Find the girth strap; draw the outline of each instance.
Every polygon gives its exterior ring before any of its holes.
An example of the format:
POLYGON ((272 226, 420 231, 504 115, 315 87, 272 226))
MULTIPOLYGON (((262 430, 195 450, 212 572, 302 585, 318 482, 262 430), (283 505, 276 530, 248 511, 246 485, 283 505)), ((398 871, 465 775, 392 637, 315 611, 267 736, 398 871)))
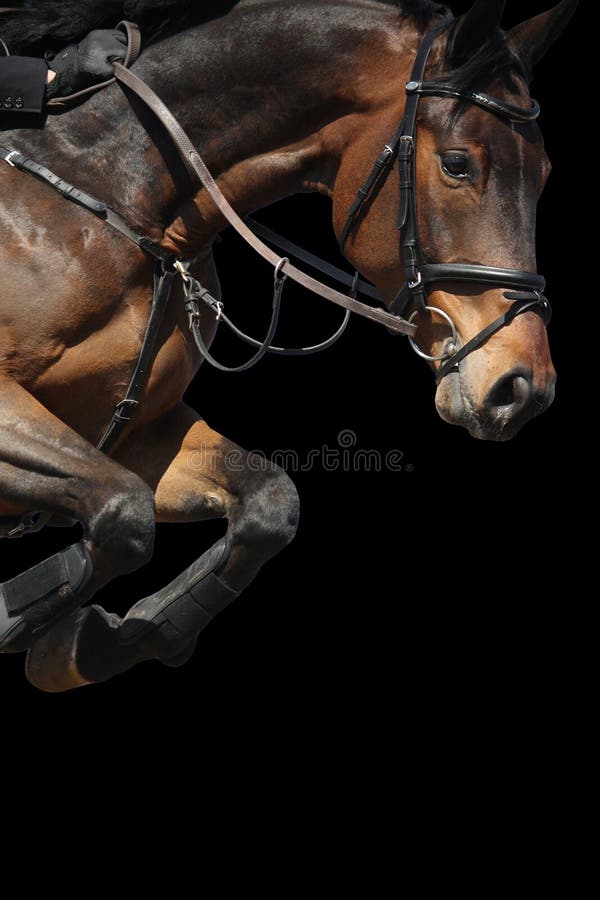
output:
POLYGON ((141 396, 147 383, 155 356, 156 344, 170 296, 175 271, 165 269, 163 263, 157 262, 154 277, 154 288, 151 311, 138 359, 124 398, 117 404, 111 420, 105 432, 97 445, 99 450, 109 454, 115 445, 126 425, 132 420, 139 405, 141 396))

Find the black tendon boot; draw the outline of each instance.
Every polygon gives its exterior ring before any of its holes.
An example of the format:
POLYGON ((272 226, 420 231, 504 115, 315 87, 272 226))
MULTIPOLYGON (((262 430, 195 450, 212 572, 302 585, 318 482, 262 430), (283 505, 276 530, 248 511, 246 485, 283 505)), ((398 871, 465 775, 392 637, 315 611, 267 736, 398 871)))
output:
POLYGON ((226 562, 230 553, 230 540, 225 536, 170 584, 156 593, 137 602, 123 619, 97 606, 79 610, 46 633, 29 651, 27 663, 27 675, 31 683, 45 691, 58 692, 91 683, 105 681, 144 660, 157 659, 170 666, 180 666, 191 657, 199 634, 217 614, 232 602, 239 593, 226 585, 214 572, 226 562))
POLYGON ((0 585, 0 652, 17 652, 26 649, 33 633, 47 627, 58 619, 65 616, 78 606, 78 595, 92 575, 92 563, 85 545, 82 541, 51 557, 12 579, 0 585))

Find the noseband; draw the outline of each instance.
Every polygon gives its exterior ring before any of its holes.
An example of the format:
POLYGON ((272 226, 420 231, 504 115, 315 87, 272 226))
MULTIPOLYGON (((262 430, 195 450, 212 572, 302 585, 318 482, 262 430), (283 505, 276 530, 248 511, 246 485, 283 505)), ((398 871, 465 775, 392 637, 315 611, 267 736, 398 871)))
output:
POLYGON ((420 99, 424 96, 436 96, 469 102, 509 122, 534 122, 541 110, 537 102, 527 109, 501 101, 481 92, 458 90, 440 83, 424 81, 425 69, 434 42, 449 20, 443 20, 426 34, 419 48, 410 79, 406 86, 407 100, 403 118, 393 137, 381 153, 351 207, 340 237, 340 244, 343 249, 361 214, 387 179, 397 158, 400 171, 400 198, 398 224, 406 281, 395 300, 391 311, 401 317, 410 303, 415 309, 409 321, 413 323, 420 314, 427 312, 439 314, 451 328, 452 336, 441 355, 432 356, 422 351, 412 336, 408 339, 418 355, 431 362, 439 361, 443 363, 437 371, 436 380, 438 385, 444 377, 457 369, 460 362, 480 347, 495 333, 526 312, 535 312, 541 315, 546 325, 550 322, 551 306, 544 294, 545 280, 540 274, 518 270, 460 263, 428 263, 425 258, 418 228, 416 171, 415 160, 417 133, 416 124, 420 99), (508 311, 459 348, 458 330, 446 312, 428 304, 428 286, 440 282, 477 284, 505 288, 504 298, 514 301, 508 311))

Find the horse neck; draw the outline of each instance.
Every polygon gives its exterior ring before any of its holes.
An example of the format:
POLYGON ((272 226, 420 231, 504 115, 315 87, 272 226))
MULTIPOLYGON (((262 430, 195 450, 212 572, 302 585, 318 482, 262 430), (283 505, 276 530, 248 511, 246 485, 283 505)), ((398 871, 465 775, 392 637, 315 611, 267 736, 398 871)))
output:
MULTIPOLYGON (((153 87, 180 120, 240 215, 297 192, 318 191, 330 195, 339 165, 353 137, 384 105, 395 106, 400 81, 390 76, 394 67, 403 76, 405 48, 412 43, 412 28, 399 28, 397 12, 366 0, 349 4, 324 0, 301 3, 288 11, 284 28, 273 3, 251 3, 216 21, 179 33, 147 49, 134 70, 153 87)), ((149 111, 115 85, 75 111, 49 121, 44 133, 27 138, 27 150, 37 143, 44 162, 65 168, 65 154, 73 160, 68 172, 81 188, 96 193, 156 239, 166 233, 175 250, 190 257, 224 225, 208 197, 190 179, 170 142, 149 111)))
MULTIPOLYGON (((184 65, 174 80, 173 105, 184 124, 234 208, 243 215, 295 193, 318 192, 331 196, 337 173, 347 152, 377 120, 379 129, 370 154, 374 157, 396 126, 404 103, 404 92, 398 89, 411 67, 406 50, 417 46, 419 38, 416 26, 405 19, 400 23, 397 11, 366 0, 352 2, 321 1, 300 3, 287 12, 286 27, 281 27, 280 13, 272 3, 257 3, 197 32, 172 40, 180 60, 200 59, 199 66, 184 65), (250 39, 246 46, 240 36, 246 33, 250 39)), ((173 249, 185 256, 207 243, 225 223, 204 190, 187 196, 176 210, 166 232, 173 249)))

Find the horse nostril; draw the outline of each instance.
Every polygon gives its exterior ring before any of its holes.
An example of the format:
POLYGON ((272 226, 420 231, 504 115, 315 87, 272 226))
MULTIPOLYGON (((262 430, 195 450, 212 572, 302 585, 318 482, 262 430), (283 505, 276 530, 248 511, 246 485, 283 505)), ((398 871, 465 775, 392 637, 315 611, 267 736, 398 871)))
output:
POLYGON ((494 414, 503 413, 516 414, 525 408, 531 399, 533 391, 531 376, 526 371, 513 372, 503 376, 495 385, 490 392, 485 403, 486 410, 494 414))

